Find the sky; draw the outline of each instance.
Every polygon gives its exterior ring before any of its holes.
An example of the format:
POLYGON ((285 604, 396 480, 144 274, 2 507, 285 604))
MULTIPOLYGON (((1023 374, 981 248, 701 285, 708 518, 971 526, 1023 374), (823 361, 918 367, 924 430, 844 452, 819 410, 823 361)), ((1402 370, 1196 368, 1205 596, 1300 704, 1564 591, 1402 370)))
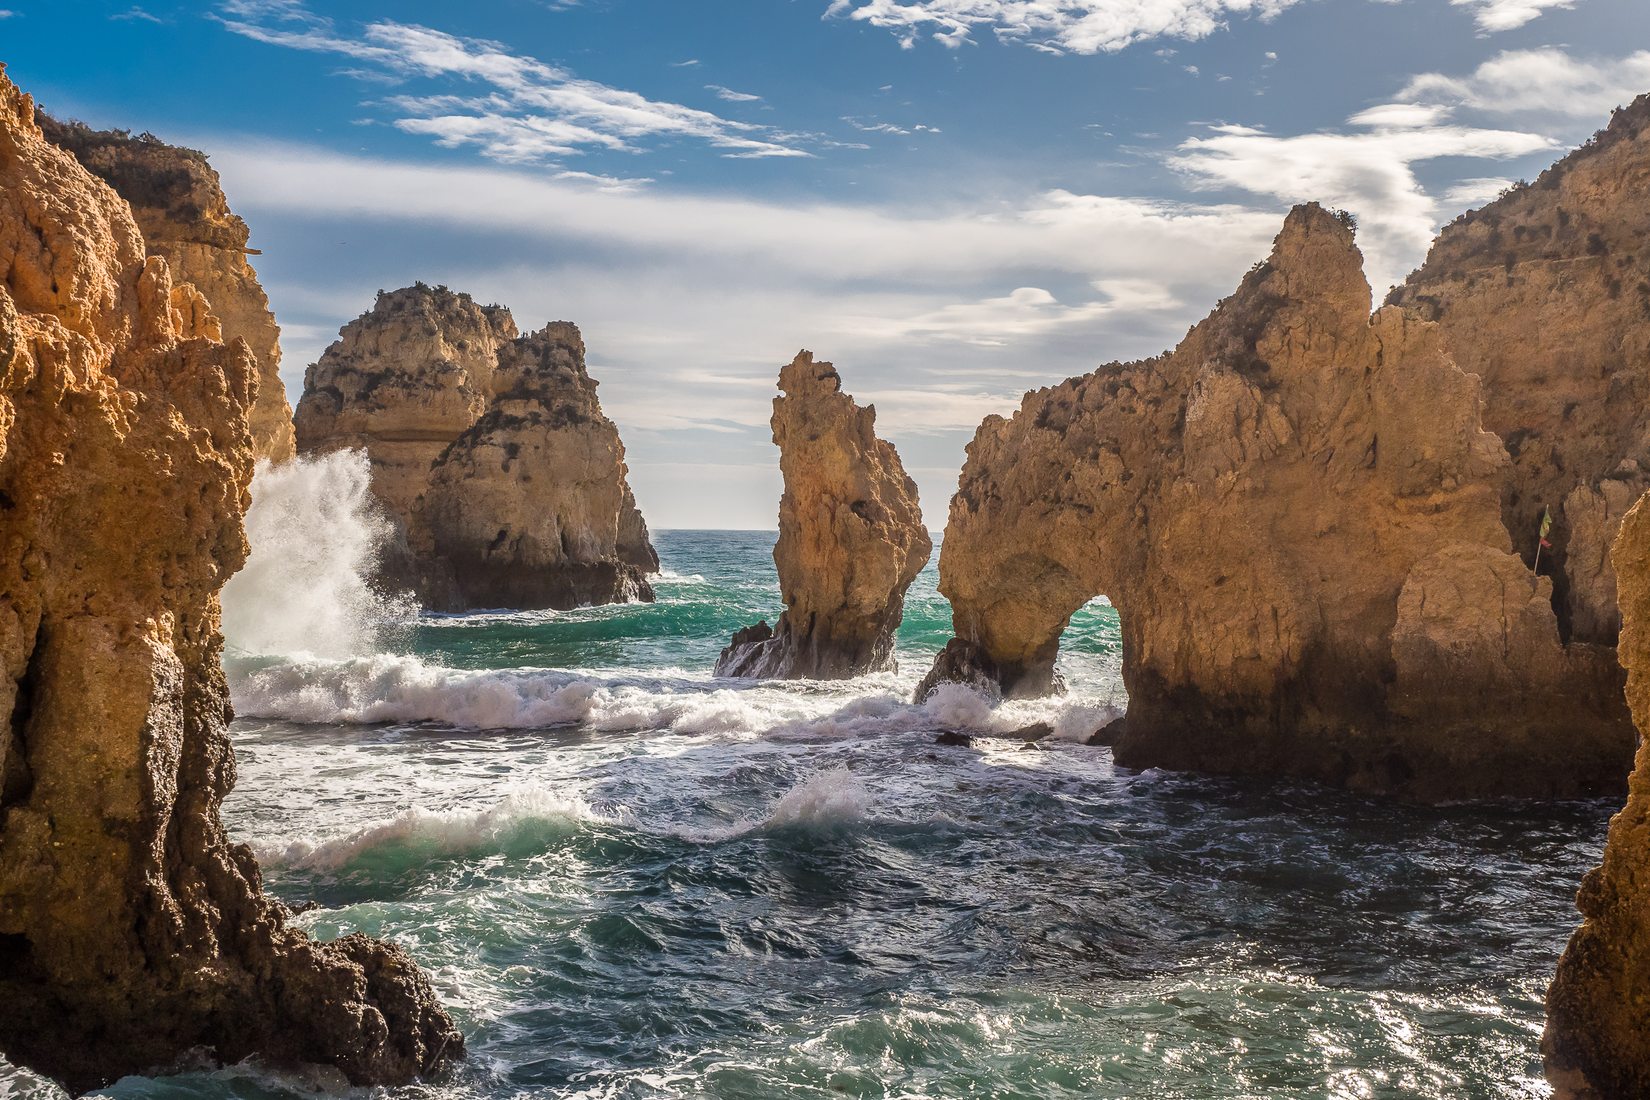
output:
POLYGON ((283 330, 283 380, 296 403, 306 368, 381 289, 436 282, 509 307, 524 331, 561 318, 581 325, 605 410, 620 425, 640 506, 654 528, 772 528, 781 484, 767 422, 778 369, 804 347, 833 363, 917 479, 929 527, 941 529, 967 443, 986 414, 1011 415, 1026 390, 1170 348, 1264 256, 1290 205, 1311 199, 1354 212, 1376 298, 1419 263, 1436 228, 1559 158, 1650 85, 1650 3, 1645 0, 698 0, 223 0, 207 3, 0 0, 0 55, 13 79, 55 115, 144 132, 206 151, 262 254, 254 259, 283 330))

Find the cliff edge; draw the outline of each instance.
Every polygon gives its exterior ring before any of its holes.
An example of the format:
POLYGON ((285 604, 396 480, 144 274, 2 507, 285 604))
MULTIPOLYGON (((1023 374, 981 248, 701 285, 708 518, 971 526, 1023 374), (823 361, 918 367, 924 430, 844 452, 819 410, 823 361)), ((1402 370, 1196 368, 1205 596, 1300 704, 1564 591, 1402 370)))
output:
POLYGON ((400 1083, 434 1071, 462 1051, 462 1040, 418 967, 400 948, 356 934, 323 944, 288 926, 284 907, 264 897, 253 854, 226 837, 217 812, 235 779, 228 694, 221 666, 218 590, 247 554, 241 525, 255 456, 248 424, 260 369, 243 340, 226 346, 204 298, 188 284, 174 285, 166 259, 149 254, 126 202, 40 133, 31 103, 0 72, 0 441, 0 661, 0 1043, 6 1058, 56 1078, 77 1093, 205 1055, 230 1064, 255 1055, 274 1065, 330 1064, 358 1085, 400 1083))

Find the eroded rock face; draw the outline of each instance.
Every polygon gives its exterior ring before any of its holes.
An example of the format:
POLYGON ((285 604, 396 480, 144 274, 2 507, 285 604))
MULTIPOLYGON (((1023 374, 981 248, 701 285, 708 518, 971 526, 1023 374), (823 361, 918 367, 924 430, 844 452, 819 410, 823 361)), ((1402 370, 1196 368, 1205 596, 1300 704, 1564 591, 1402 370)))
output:
POLYGON ((928 560, 933 546, 922 519, 914 481, 906 475, 895 448, 875 435, 875 409, 859 406, 843 390, 835 368, 804 351, 781 371, 771 424, 775 443, 780 449, 784 485, 774 557, 785 607, 774 629, 762 624, 739 632, 717 662, 718 675, 776 678, 842 678, 893 668, 893 639, 901 618, 906 590, 928 560))
POLYGON ((647 577, 660 565, 627 482, 624 449, 616 427, 602 412, 584 360, 585 346, 576 325, 558 322, 502 346, 491 379, 493 397, 482 416, 447 447, 429 472, 428 486, 418 506, 415 528, 430 543, 429 570, 444 572, 429 583, 446 591, 437 602, 446 607, 508 607, 561 608, 654 598, 647 577))
POLYGON ((623 447, 615 425, 601 412, 577 327, 561 321, 523 338, 505 307, 478 305, 467 295, 420 284, 380 296, 372 310, 350 323, 310 370, 296 416, 298 448, 305 453, 364 447, 371 459, 373 490, 400 533, 383 563, 382 578, 388 587, 412 590, 427 608, 456 611, 479 607, 563 608, 654 597, 646 575, 658 570, 658 560, 628 484, 623 447))
POLYGON ((1650 421, 1642 414, 1650 400, 1650 247, 1650 95, 1615 115, 1608 128, 1525 187, 1455 221, 1442 232, 1424 264, 1389 300, 1414 316, 1436 321, 1456 365, 1483 379, 1485 427, 1503 438, 1512 459, 1502 507, 1516 552, 1532 565, 1542 510, 1550 507, 1556 523, 1540 567, 1557 585, 1559 625, 1567 638, 1613 645, 1620 621, 1608 549, 1625 512, 1650 485, 1650 421))
POLYGON ((988 417, 970 447, 942 549, 940 590, 952 600, 956 636, 922 690, 939 678, 995 682, 1010 695, 1050 690, 1060 635, 1074 610, 1099 593, 1109 596, 1121 616, 1128 718, 1115 750, 1122 764, 1300 775, 1359 788, 1430 798, 1503 793, 1550 794, 1609 789, 1624 775, 1632 741, 1609 648, 1561 644, 1548 579, 1536 579, 1514 554, 1500 512, 1508 459, 1499 439, 1481 427, 1479 384, 1445 355, 1437 328, 1391 307, 1369 317, 1370 293, 1350 229, 1314 204, 1292 212, 1268 259, 1169 355, 1118 365, 1028 395, 1014 418, 988 417))
MULTIPOLYGON (((1567 946, 1547 996, 1548 1021, 1542 1044, 1547 1074, 1558 1100, 1629 1100, 1650 1095, 1650 741, 1641 741, 1625 807, 1612 819, 1602 863, 1585 877, 1576 900, 1584 921, 1567 946)), ((1627 697, 1639 731, 1650 731, 1650 504, 1641 499, 1621 523, 1612 554, 1622 617, 1619 657, 1627 672, 1627 697)))
POLYGON ((286 926, 286 910, 264 897, 253 854, 226 838, 217 811, 234 780, 217 592, 247 553, 241 525, 254 460, 247 416, 254 403, 259 368, 243 342, 224 346, 204 298, 189 285, 174 285, 165 259, 149 254, 127 204, 37 129, 32 102, 0 75, 0 546, 0 890, 0 1053, 79 1092, 204 1051, 227 1063, 256 1055, 276 1064, 334 1065, 357 1084, 407 1082, 461 1053, 461 1039, 416 965, 400 948, 356 936, 321 944, 286 926))
POLYGON ((255 456, 280 462, 295 454, 292 413, 279 372, 281 356, 278 328, 265 293, 249 260, 249 230, 245 222, 230 211, 217 174, 200 152, 167 144, 147 134, 135 138, 124 131, 95 131, 81 124, 60 122, 37 111, 37 118, 47 139, 72 153, 86 168, 112 186, 131 207, 150 254, 164 257, 176 280, 190 283, 209 300, 213 314, 221 321, 224 340, 245 339, 258 364, 258 395, 249 414, 255 456))

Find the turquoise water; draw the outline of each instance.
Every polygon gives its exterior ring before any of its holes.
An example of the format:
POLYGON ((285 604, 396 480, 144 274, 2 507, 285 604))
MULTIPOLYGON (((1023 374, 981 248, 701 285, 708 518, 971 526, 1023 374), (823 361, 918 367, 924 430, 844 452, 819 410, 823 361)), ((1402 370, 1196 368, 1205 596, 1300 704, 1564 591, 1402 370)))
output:
MULTIPOLYGON (((393 1092, 397 1098, 652 1097, 1542 1097, 1537 1047, 1545 982, 1576 918, 1570 898, 1601 847, 1608 804, 1406 807, 1309 787, 1118 771, 1107 750, 1078 743, 1120 703, 1118 623, 1110 607, 1091 605, 1073 622, 1063 666, 1073 691, 1061 700, 998 706, 956 688, 917 708, 908 693, 949 631, 931 567, 914 586, 899 644, 901 672, 840 684, 747 685, 713 680, 707 670, 732 629, 778 610, 767 533, 662 532, 660 603, 579 611, 419 619, 357 658, 259 657, 232 660, 241 783, 225 809, 231 831, 261 852, 270 890, 291 903, 318 903, 300 920, 320 937, 360 930, 402 941, 429 970, 468 1038, 470 1058, 440 1082, 393 1092), (1063 739, 1040 751, 983 739, 968 749, 935 746, 937 728, 1005 731, 1047 719, 1063 739)), ((128 1079, 110 1091, 123 1097, 272 1097, 300 1089, 297 1081, 244 1068, 161 1080, 128 1079)), ((45 1091, 14 1074, 13 1092, 45 1091)))

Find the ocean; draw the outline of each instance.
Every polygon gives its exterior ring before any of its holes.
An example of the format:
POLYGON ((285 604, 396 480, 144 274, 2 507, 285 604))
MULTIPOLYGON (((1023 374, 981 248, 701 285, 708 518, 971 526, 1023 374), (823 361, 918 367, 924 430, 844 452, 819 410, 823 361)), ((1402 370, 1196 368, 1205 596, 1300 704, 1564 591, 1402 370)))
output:
MULTIPOLYGON (((355 578, 376 534, 360 520, 358 484, 335 470, 315 484, 255 488, 254 563, 225 597, 240 782, 224 809, 228 830, 260 853, 268 887, 319 938, 358 930, 402 942, 427 969, 466 1036, 470 1056, 441 1080, 382 1094, 424 1099, 720 1097, 1490 1098, 1547 1096, 1538 1051, 1544 989, 1576 917, 1572 895, 1601 850, 1611 803, 1408 806, 1300 784, 1125 771, 1081 740, 1123 704, 1117 615, 1101 600, 1076 615, 1062 647, 1067 696, 999 706, 954 685, 918 707, 908 697, 950 630, 933 563, 915 582, 898 640, 899 671, 845 682, 745 683, 713 679, 710 667, 733 630, 780 610, 769 532, 659 531, 658 602, 569 611, 423 616, 374 598, 355 578), (981 738, 968 748, 936 745, 937 730, 1007 731, 1042 719, 1056 734, 1039 748, 981 738), (335 505, 326 533, 302 532, 291 511, 318 493, 335 505)), ((319 1087, 318 1081, 243 1066, 160 1079, 126 1078, 107 1092, 131 1100, 274 1098, 319 1087)), ((45 1097, 56 1090, 19 1071, 0 1071, 0 1096, 45 1097)))

